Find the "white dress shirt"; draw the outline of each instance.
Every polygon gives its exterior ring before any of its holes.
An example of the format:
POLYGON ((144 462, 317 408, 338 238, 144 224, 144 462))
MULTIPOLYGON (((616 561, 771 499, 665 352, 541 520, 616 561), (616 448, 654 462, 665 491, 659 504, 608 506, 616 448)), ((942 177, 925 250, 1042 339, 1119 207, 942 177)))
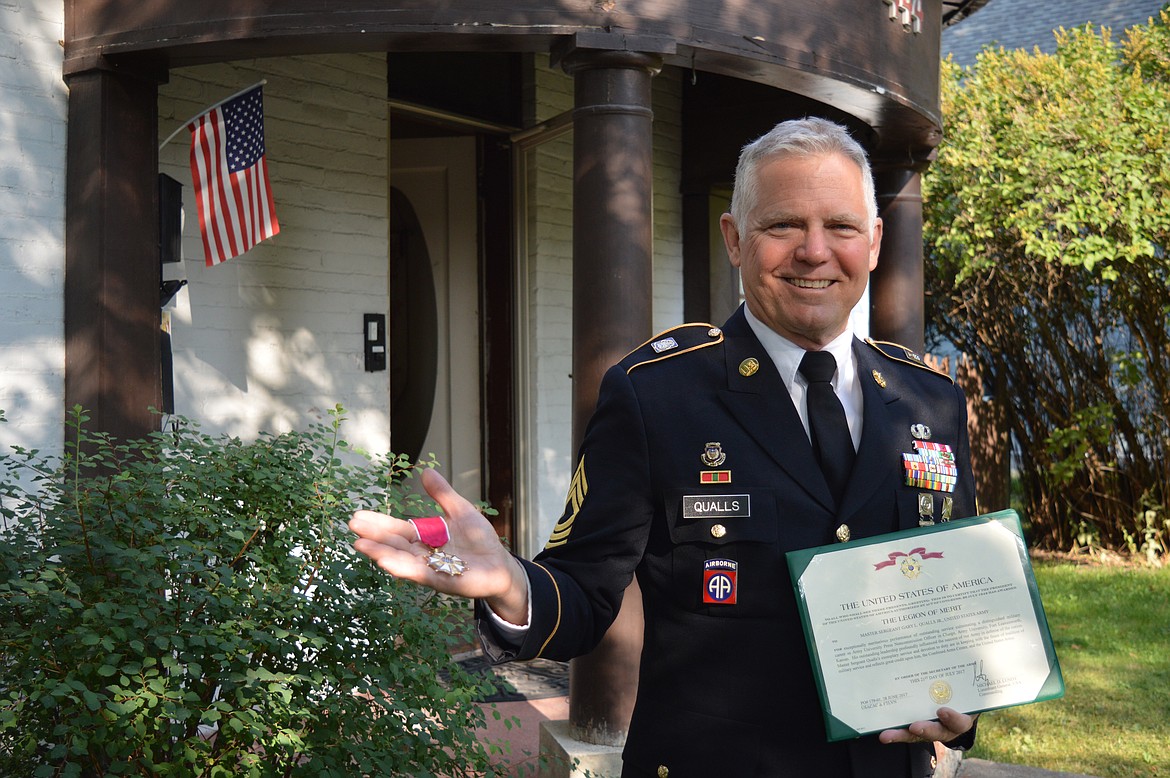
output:
MULTIPOLYGON (((758 319, 745 307, 745 315, 749 325, 774 363, 791 397, 807 435, 809 431, 806 395, 808 385, 806 379, 798 373, 798 369, 806 350, 781 336, 758 319)), ((834 390, 842 404, 855 451, 859 446, 862 429, 863 395, 852 348, 853 333, 847 330, 822 349, 833 354, 837 364, 837 372, 832 382, 834 390)))

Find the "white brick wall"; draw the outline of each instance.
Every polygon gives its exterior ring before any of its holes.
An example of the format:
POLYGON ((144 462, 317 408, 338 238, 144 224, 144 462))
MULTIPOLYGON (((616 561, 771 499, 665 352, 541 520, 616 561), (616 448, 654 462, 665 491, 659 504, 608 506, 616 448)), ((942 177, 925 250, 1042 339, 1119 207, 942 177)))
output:
POLYGON ((205 266, 188 163, 190 136, 185 129, 160 153, 160 169, 184 184, 184 262, 163 267, 166 277, 190 280, 172 304, 176 413, 198 419, 206 431, 252 437, 258 430, 281 431, 306 428, 340 402, 350 417, 343 434, 356 445, 379 453, 389 447, 388 372, 365 373, 362 346, 362 313, 386 313, 388 268, 386 58, 375 54, 342 54, 260 60, 175 69, 159 94, 159 130, 161 138, 210 105, 264 78, 267 161, 281 232, 237 258, 211 268, 205 266))
POLYGON ((66 119, 68 93, 61 76, 64 3, 35 0, 4 0, 0 5, 0 94, 4 95, 0 121, 0 405, 10 422, 0 425, 0 450, 15 445, 56 453, 62 449, 64 386, 63 296, 66 119))

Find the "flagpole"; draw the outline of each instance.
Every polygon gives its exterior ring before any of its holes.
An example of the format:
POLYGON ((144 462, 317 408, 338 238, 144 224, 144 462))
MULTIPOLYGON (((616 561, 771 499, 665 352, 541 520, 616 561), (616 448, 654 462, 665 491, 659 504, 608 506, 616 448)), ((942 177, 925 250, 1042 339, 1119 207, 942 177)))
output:
POLYGON ((257 87, 268 84, 266 79, 261 79, 260 81, 236 92, 205 109, 201 111, 182 124, 164 140, 159 144, 159 151, 193 121, 204 114, 257 87))

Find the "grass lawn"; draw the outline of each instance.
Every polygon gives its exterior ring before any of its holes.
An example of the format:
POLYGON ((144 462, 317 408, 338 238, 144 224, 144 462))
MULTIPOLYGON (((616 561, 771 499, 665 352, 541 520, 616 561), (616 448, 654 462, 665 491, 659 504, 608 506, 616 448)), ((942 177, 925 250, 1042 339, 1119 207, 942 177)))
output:
POLYGON ((1159 569, 1128 566, 1088 566, 1069 563, 1035 562, 1036 577, 1066 686, 1066 695, 1061 699, 987 713, 980 718, 978 743, 969 756, 998 761, 1109 778, 1125 776, 1170 776, 1170 566, 1159 569))

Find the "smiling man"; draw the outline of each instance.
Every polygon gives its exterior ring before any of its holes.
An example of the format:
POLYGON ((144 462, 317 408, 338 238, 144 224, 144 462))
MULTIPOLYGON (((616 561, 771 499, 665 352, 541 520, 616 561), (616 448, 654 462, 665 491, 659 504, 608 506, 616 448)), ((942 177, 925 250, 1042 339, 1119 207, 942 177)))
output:
POLYGON ((847 153, 861 154, 860 148, 837 151, 826 141, 818 143, 809 138, 799 147, 799 135, 774 133, 757 141, 741 156, 736 181, 749 180, 755 183, 735 189, 730 213, 723 216, 720 222, 731 263, 741 270, 748 311, 777 334, 804 349, 819 350, 846 331, 850 312, 864 293, 870 273, 877 265, 882 229, 881 219, 877 218, 873 183, 864 156, 850 158, 847 153))
POLYGON ((746 302, 722 327, 688 323, 652 338, 608 371, 582 445, 564 513, 541 554, 532 562, 507 555, 485 519, 432 471, 423 482, 447 517, 420 525, 365 511, 354 514, 355 546, 392 574, 447 592, 476 598, 485 650, 494 661, 543 657, 566 659, 591 651, 614 619, 631 576, 638 575, 646 625, 638 692, 623 758, 623 776, 832 776, 836 778, 918 778, 932 774, 935 740, 963 749, 974 740, 974 717, 941 707, 935 719, 846 742, 828 742, 785 558, 787 552, 975 514, 963 394, 904 347, 860 341, 848 330, 849 317, 878 261, 881 234, 871 173, 864 151, 842 127, 818 118, 782 123, 743 149, 730 211, 720 222, 731 262, 742 272, 746 302), (954 482, 922 484, 906 463, 929 437, 930 449, 954 457, 954 482))

